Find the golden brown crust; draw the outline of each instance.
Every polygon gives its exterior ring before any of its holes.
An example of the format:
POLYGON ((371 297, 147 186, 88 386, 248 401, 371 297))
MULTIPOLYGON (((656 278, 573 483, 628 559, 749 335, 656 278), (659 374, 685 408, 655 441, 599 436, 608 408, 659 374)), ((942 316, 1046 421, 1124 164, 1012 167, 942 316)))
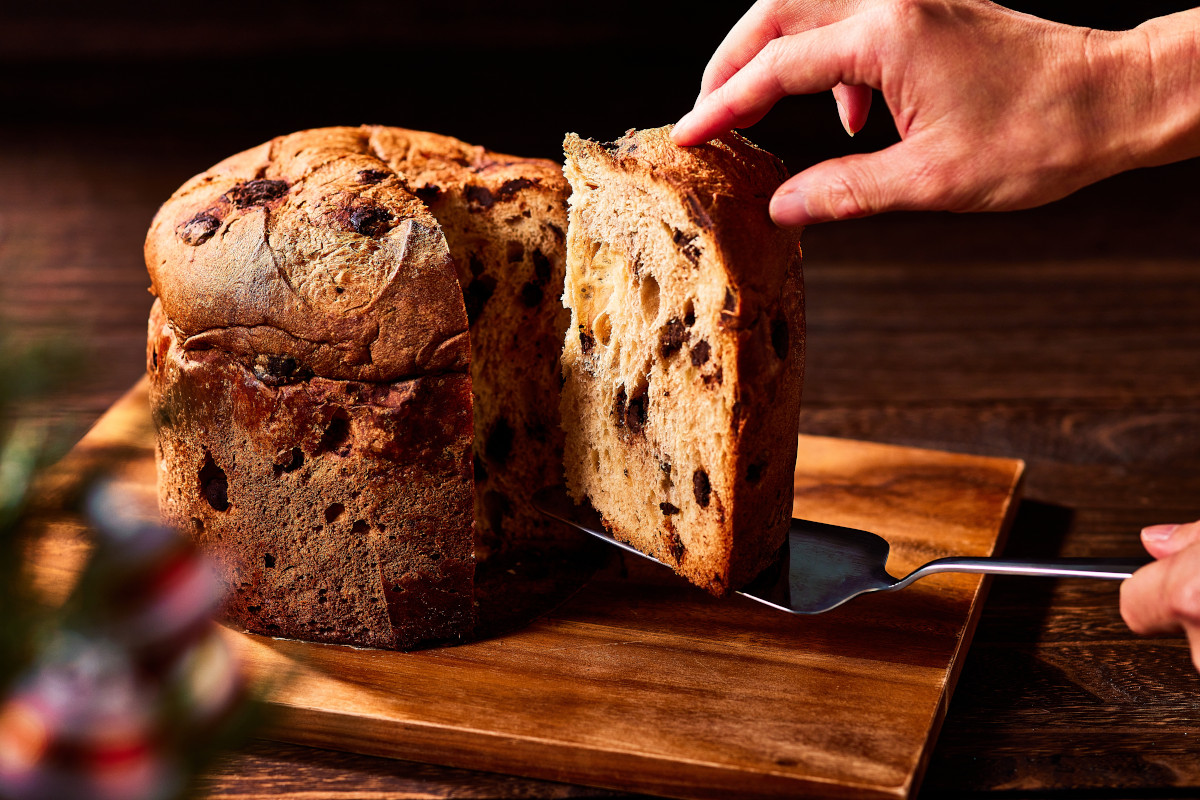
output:
POLYGON ((368 131, 362 129, 325 129, 284 136, 226 160, 189 181, 166 202, 155 217, 146 240, 145 255, 153 289, 186 349, 220 348, 248 360, 265 354, 295 357, 303 370, 329 378, 383 381, 446 371, 465 371, 469 356, 466 318, 449 253, 436 221, 399 175, 370 152, 368 131))
POLYGON ((164 522, 190 535, 212 558, 225 591, 221 611, 223 619, 258 634, 389 648, 410 648, 429 641, 459 638, 471 629, 473 554, 469 449, 472 434, 469 379, 463 374, 425 376, 397 382, 372 383, 319 378, 279 384, 262 381, 236 359, 219 350, 185 351, 157 301, 151 313, 147 361, 153 417, 157 432, 159 506, 164 522))

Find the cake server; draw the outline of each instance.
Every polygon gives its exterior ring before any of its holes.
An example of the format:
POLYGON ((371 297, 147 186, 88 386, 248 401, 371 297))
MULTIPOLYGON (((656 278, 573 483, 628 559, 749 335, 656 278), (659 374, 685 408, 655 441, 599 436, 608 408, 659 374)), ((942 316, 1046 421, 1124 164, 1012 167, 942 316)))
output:
MULTIPOLYGON (((883 537, 866 531, 794 518, 779 558, 739 594, 772 607, 796 614, 815 614, 829 611, 860 595, 904 588, 927 575, 948 572, 1054 577, 1075 577, 1124 580, 1146 563, 1147 559, 1087 558, 1015 559, 992 557, 947 557, 934 560, 897 579, 885 569, 891 545, 883 537)), ((597 512, 588 504, 576 505, 561 485, 540 489, 533 495, 533 504, 540 512, 627 551, 660 564, 667 565, 618 540, 606 531, 597 512)))

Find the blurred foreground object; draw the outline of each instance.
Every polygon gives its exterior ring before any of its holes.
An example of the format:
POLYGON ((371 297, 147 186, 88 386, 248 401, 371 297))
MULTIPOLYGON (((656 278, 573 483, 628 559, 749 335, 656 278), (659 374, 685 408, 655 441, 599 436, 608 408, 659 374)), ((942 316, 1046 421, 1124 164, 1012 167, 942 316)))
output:
POLYGON ((21 415, 20 408, 43 399, 55 383, 70 376, 69 359, 59 349, 31 355, 35 348, 14 346, 7 336, 0 345, 0 557, 0 632, 0 798, 45 798, 165 800, 183 795, 192 776, 218 749, 247 728, 251 706, 245 702, 248 691, 238 664, 210 618, 219 599, 210 565, 183 538, 157 524, 157 513, 113 482, 97 481, 84 496, 86 517, 93 532, 94 550, 65 606, 57 611, 42 610, 31 592, 22 561, 21 527, 36 472, 65 449, 37 414, 21 415))
POLYGON ((215 753, 218 743, 245 726, 246 685, 237 663, 210 617, 219 599, 210 566, 182 537, 128 511, 132 504, 120 491, 102 483, 88 495, 88 517, 96 532, 96 549, 65 609, 59 626, 46 636, 30 667, 17 680, 0 709, 0 796, 18 798, 112 798, 116 800, 164 800, 182 795, 190 776, 215 753))

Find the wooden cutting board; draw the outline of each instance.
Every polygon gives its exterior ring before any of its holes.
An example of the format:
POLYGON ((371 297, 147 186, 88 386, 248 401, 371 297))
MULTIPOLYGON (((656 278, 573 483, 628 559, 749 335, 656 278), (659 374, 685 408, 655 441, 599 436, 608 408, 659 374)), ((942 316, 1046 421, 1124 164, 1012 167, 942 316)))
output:
MULTIPOLYGON (((564 604, 517 633, 455 647, 402 654, 271 639, 232 631, 226 633, 254 675, 270 679, 269 702, 277 710, 268 738, 328 748, 685 798, 736 797, 908 797, 916 791, 980 611, 984 580, 973 575, 935 575, 902 592, 864 597, 825 615, 797 618, 739 598, 716 600, 643 560, 629 557, 601 571, 564 604)), ((893 542, 889 571, 899 575, 928 560, 950 554, 987 555, 996 550, 1010 521, 1023 468, 1022 462, 801 435, 795 482, 795 516, 875 531, 893 542)), ((147 500, 154 495, 153 441, 144 382, 110 410, 46 483, 45 498, 63 497, 88 472, 114 473, 147 500)), ((62 594, 87 547, 79 520, 62 515, 48 524, 34 556, 39 584, 47 596, 62 594)))

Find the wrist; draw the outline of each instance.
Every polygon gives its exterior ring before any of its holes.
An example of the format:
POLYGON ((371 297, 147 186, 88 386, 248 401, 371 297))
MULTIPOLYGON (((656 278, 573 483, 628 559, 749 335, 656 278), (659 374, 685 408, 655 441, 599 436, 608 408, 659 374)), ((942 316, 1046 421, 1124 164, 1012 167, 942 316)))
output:
POLYGON ((1107 57, 1112 67, 1111 78, 1103 83, 1105 93, 1111 97, 1112 141, 1116 143, 1114 171, 1166 164, 1200 155, 1200 80, 1196 78, 1195 66, 1200 58, 1200 8, 1150 20, 1134 29, 1116 34, 1107 57))

